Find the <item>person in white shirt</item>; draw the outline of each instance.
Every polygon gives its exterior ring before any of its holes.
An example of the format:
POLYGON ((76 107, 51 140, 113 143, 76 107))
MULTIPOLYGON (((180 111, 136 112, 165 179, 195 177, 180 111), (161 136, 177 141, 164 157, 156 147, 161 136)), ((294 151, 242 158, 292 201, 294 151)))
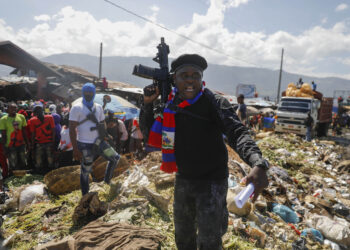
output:
POLYGON ((115 168, 120 158, 119 154, 104 140, 107 135, 105 122, 105 118, 102 106, 100 104, 94 103, 94 99, 96 91, 95 86, 91 83, 85 83, 82 89, 82 101, 72 106, 69 116, 70 137, 73 149, 73 157, 77 160, 81 160, 81 172, 80 181, 83 196, 84 195, 89 192, 89 175, 92 171, 92 167, 95 156, 101 155, 109 161, 106 170, 104 179, 105 183, 109 183, 115 168))
POLYGON ((67 115, 63 117, 62 122, 62 126, 60 134, 61 135, 59 144, 58 146, 58 150, 59 154, 58 163, 59 167, 74 165, 76 163, 74 162, 73 161, 73 147, 70 139, 69 132, 69 120, 67 115))
POLYGON ((118 153, 121 153, 122 148, 123 148, 128 138, 128 134, 124 123, 116 117, 115 116, 113 111, 111 110, 107 110, 108 115, 106 119, 107 129, 108 135, 112 136, 114 145, 118 153))

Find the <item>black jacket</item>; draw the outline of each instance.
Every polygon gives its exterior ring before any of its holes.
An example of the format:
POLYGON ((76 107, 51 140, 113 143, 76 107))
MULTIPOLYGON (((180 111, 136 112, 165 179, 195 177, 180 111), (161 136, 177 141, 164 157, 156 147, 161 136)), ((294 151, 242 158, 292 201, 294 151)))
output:
MULTIPOLYGON (((196 179, 215 180, 227 178, 228 174, 227 164, 228 160, 227 150, 224 142, 223 135, 225 135, 230 146, 240 155, 243 160, 251 166, 259 165, 262 160, 262 155, 260 150, 252 138, 251 138, 247 129, 239 120, 232 106, 224 97, 212 93, 209 89, 205 89, 203 94, 196 103, 184 108, 185 112, 177 111, 175 118, 176 127, 175 140, 175 151, 176 163, 178 167, 178 176, 187 179, 196 179)), ((146 141, 148 140, 149 131, 154 121, 154 113, 153 104, 142 106, 140 116, 140 127, 146 141)))
POLYGON ((312 117, 309 115, 308 116, 305 121, 305 126, 307 127, 311 127, 313 123, 314 122, 312 117))

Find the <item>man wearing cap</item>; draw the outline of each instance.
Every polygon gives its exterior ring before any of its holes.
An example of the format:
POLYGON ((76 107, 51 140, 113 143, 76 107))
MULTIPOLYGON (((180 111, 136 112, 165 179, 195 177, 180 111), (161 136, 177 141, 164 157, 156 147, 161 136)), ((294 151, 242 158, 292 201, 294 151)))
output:
POLYGON ((109 161, 105 173, 104 182, 109 183, 113 175, 114 170, 119 160, 120 156, 104 139, 106 135, 105 118, 102 106, 100 104, 94 103, 94 99, 96 91, 95 86, 91 83, 85 83, 82 89, 82 101, 72 106, 69 116, 69 133, 73 148, 73 155, 75 159, 81 161, 81 171, 80 182, 83 196, 89 192, 89 175, 92 171, 92 167, 95 156, 101 155, 109 161))
POLYGON ((175 87, 164 109, 158 114, 154 114, 153 101, 157 99, 160 90, 153 86, 146 87, 155 92, 150 96, 144 95, 144 103, 141 109, 140 120, 140 125, 149 145, 155 147, 160 147, 162 151, 162 161, 161 169, 166 172, 177 172, 176 177, 174 195, 174 214, 175 238, 178 249, 222 249, 222 242, 221 237, 226 233, 228 222, 228 213, 226 204, 228 169, 228 155, 222 134, 227 137, 229 145, 238 152, 242 159, 253 167, 246 179, 247 183, 254 183, 255 189, 254 202, 262 190, 268 185, 266 173, 269 164, 262 157, 262 153, 249 135, 248 131, 238 118, 233 108, 227 100, 205 88, 202 80, 203 72, 207 67, 207 61, 202 57, 195 54, 184 54, 173 61, 171 67, 175 87))

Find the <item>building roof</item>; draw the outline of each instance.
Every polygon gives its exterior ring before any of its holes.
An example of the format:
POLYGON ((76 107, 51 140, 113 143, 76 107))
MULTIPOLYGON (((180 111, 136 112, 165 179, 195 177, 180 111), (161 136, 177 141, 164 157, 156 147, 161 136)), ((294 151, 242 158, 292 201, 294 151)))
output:
POLYGON ((65 65, 58 65, 50 63, 45 62, 45 65, 64 75, 72 75, 81 77, 85 81, 91 81, 91 82, 98 78, 97 76, 81 68, 75 66, 65 65))
POLYGON ((2 41, 0 44, 0 64, 8 65, 15 68, 19 68, 36 71, 38 73, 40 72, 47 76, 64 77, 60 73, 53 69, 47 66, 42 62, 16 45, 10 41, 2 41))

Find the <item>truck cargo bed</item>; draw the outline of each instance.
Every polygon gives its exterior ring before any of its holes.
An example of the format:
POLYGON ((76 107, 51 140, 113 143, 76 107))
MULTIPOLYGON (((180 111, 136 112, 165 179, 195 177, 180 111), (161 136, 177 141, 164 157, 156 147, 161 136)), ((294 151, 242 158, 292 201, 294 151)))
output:
POLYGON ((319 122, 322 123, 328 123, 332 121, 332 114, 333 102, 333 98, 325 97, 322 98, 321 106, 319 110, 318 116, 319 118, 319 122))

